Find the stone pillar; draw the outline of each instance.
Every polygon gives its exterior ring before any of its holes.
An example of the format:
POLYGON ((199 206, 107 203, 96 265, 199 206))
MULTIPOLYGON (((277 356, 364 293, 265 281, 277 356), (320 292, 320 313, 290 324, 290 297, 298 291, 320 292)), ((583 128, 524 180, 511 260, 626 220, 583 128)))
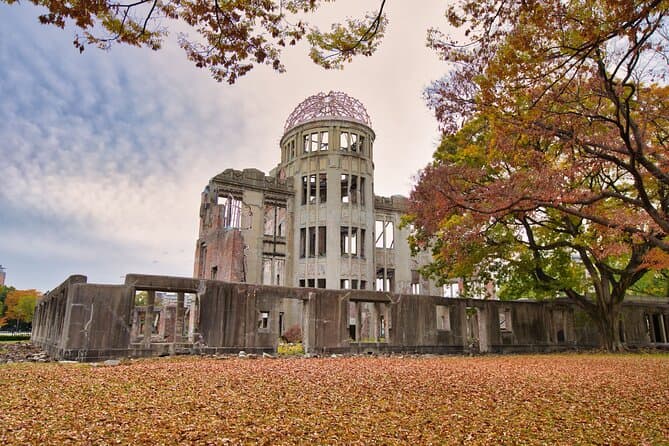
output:
POLYGON ((302 326, 303 347, 306 355, 315 351, 316 343, 316 293, 309 291, 307 299, 303 301, 302 326))
POLYGON ((198 320, 199 304, 199 295, 196 294, 190 306, 188 338, 188 342, 193 343, 195 342, 196 333, 198 332, 198 327, 195 326, 198 320))
POLYGON ((143 344, 145 347, 149 347, 151 340, 152 329, 153 321, 153 316, 155 300, 155 291, 151 290, 148 291, 145 315, 145 323, 143 333, 143 344))
POLYGON ((184 313, 184 292, 177 292, 177 299, 175 313, 174 343, 177 344, 183 342, 184 313))

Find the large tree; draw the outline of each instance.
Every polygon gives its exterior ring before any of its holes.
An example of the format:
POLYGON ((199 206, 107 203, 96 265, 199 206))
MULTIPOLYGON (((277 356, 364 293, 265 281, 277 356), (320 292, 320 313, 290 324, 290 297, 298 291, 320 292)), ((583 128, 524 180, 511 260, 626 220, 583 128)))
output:
MULTIPOLYGON (((469 122, 455 135, 446 137, 435 155, 435 161, 422 172, 411 196, 411 222, 417 227, 410 241, 415 249, 431 248, 434 262, 423 270, 425 274, 439 279, 476 276, 482 282, 493 280, 499 286, 501 298, 551 298, 563 294, 580 306, 598 326, 603 346, 610 350, 621 350, 618 327, 620 309, 628 289, 654 266, 647 262, 650 254, 660 250, 644 238, 613 230, 550 206, 534 205, 522 207, 516 204, 517 195, 537 187, 549 195, 551 179, 545 179, 545 184, 536 184, 532 173, 540 166, 568 167, 559 148, 561 142, 553 138, 523 137, 522 148, 513 159, 497 149, 487 119, 478 118, 469 122)), ((572 185, 576 190, 586 181, 596 190, 597 178, 575 176, 572 185)), ((609 203, 608 212, 627 212, 621 204, 609 203)))
POLYGON ((619 348, 615 323, 624 294, 647 270, 666 268, 669 263, 669 155, 667 151, 669 110, 665 80, 668 73, 667 1, 526 1, 464 0, 448 10, 451 25, 466 27, 467 42, 456 42, 433 30, 429 41, 455 69, 428 90, 427 96, 447 136, 434 161, 421 175, 412 196, 414 219, 418 229, 414 242, 416 246, 433 246, 437 258, 429 272, 439 277, 462 273, 495 274, 498 279, 515 277, 507 283, 524 284, 523 291, 563 292, 586 310, 599 325, 606 347, 619 348))
MULTIPOLYGON (((47 9, 39 18, 41 23, 64 27, 69 24, 79 30, 72 43, 82 52, 90 44, 106 49, 117 43, 159 50, 165 38, 176 30, 191 30, 190 34, 183 32, 178 34, 179 45, 185 50, 187 57, 199 67, 208 68, 216 80, 233 83, 257 64, 265 64, 280 72, 286 70, 281 61, 282 48, 293 45, 306 36, 311 46, 310 57, 324 68, 340 68, 355 55, 372 55, 384 33, 386 21, 383 11, 385 0, 379 1, 379 8, 360 19, 346 19, 343 24, 333 24, 330 31, 324 32, 306 22, 305 17, 317 10, 326 0, 119 0, 82 1, 60 0, 28 0, 34 4, 47 9)), ((0 0, 10 4, 20 3, 16 0, 0 0)))
POLYGON ((550 207, 619 232, 642 238, 669 253, 669 152, 669 88, 666 83, 669 72, 669 0, 637 0, 540 0, 463 0, 449 9, 448 17, 451 25, 464 27, 469 40, 457 42, 433 30, 429 42, 446 59, 454 63, 455 69, 429 89, 428 98, 445 132, 454 133, 468 117, 487 115, 496 150, 510 158, 525 150, 523 138, 543 138, 561 142, 553 146, 564 164, 536 165, 533 172, 519 172, 532 187, 521 190, 515 187, 513 200, 500 200, 501 205, 522 208, 537 206, 550 207), (588 177, 597 182, 596 187, 584 181, 579 187, 575 187, 573 176, 588 177), (608 212, 612 202, 624 212, 608 212))

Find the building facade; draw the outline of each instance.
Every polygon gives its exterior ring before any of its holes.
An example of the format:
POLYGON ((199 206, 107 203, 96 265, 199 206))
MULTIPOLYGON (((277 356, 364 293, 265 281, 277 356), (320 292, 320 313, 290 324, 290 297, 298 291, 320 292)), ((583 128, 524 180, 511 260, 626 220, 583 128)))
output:
POLYGON ((212 178, 202 194, 199 236, 196 246, 194 278, 294 287, 371 290, 410 294, 459 296, 460 282, 440 287, 418 275, 419 268, 431 259, 428 254, 412 257, 408 245, 408 228, 400 228, 400 220, 407 207, 407 199, 401 196, 383 197, 374 195, 374 144, 376 136, 365 108, 359 101, 340 92, 319 93, 306 99, 288 116, 280 143, 280 163, 267 175, 257 169, 227 170, 212 178))

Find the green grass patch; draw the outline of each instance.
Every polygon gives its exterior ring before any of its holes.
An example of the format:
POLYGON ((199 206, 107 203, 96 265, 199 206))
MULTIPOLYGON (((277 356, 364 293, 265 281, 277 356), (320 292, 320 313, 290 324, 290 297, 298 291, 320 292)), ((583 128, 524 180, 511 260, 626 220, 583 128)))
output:
POLYGON ((7 335, 0 335, 0 343, 9 343, 18 342, 29 341, 30 339, 30 335, 28 334, 20 334, 12 335, 14 334, 11 334, 7 335))

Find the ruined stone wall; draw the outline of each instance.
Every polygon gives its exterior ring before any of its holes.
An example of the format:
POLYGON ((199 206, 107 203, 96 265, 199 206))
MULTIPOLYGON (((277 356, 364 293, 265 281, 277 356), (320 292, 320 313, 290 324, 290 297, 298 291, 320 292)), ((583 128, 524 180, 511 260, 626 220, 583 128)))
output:
MULTIPOLYGON (((92 360, 113 357, 157 355, 170 353, 275 352, 281 336, 293 325, 299 326, 306 352, 318 354, 406 352, 410 353, 535 352, 596 347, 600 342, 593 322, 577 307, 565 299, 543 302, 460 299, 355 290, 329 290, 256 285, 175 277, 128 274, 124 285, 88 285, 84 276, 73 276, 41 299, 37 306, 33 328, 33 341, 58 358, 92 360), (191 295, 188 315, 169 306, 171 313, 160 320, 164 333, 189 323, 188 339, 160 336, 139 336, 138 318, 132 318, 135 292, 139 290, 174 292, 180 295, 178 308, 183 308, 184 293, 191 295)), ((668 345, 669 302, 628 302, 622 307, 621 325, 627 345, 635 347, 668 345)))
POLYGON ((130 288, 126 286, 87 284, 85 276, 71 276, 65 282, 42 298, 37 304, 33 326, 32 341, 46 350, 54 357, 67 359, 88 360, 126 355, 130 339, 130 323, 133 300, 130 288))

